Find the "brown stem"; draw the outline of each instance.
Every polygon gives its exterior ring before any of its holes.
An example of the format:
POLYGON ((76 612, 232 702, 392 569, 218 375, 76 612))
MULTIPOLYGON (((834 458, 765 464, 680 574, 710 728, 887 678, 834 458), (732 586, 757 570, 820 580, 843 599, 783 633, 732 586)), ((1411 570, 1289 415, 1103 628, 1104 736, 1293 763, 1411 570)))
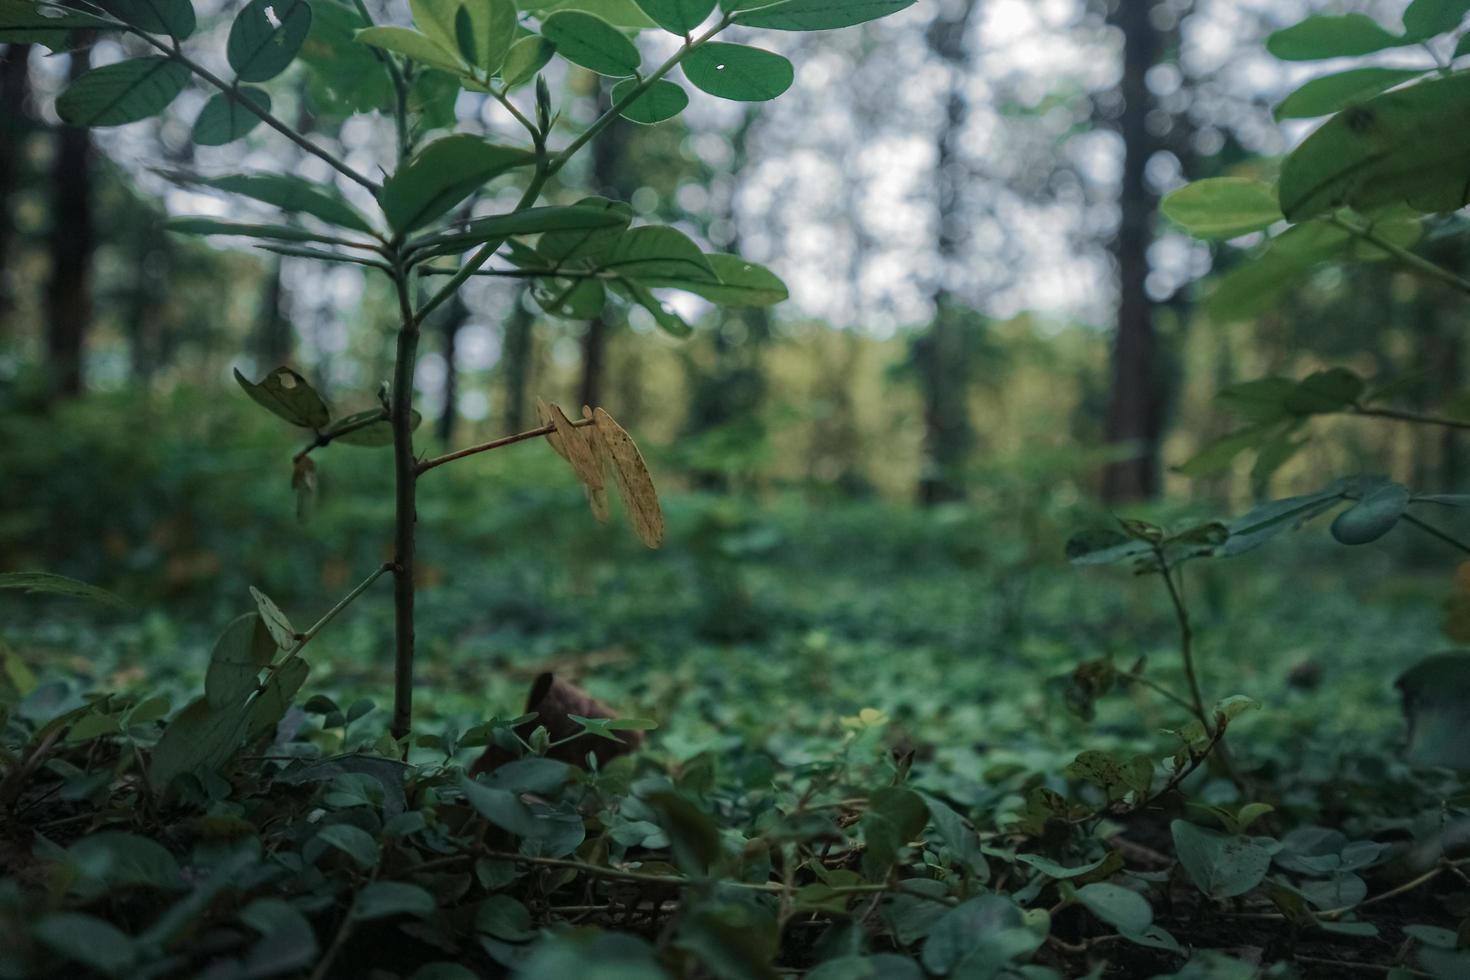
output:
POLYGON ((414 666, 415 625, 414 620, 415 584, 414 580, 417 466, 413 449, 413 384, 420 327, 413 311, 408 274, 399 264, 395 269, 395 284, 399 298, 401 324, 398 336, 390 417, 392 426, 395 476, 395 540, 393 568, 395 589, 395 680, 394 707, 391 731, 394 738, 402 740, 411 733, 414 666))
MULTIPOLYGON (((549 424, 533 429, 506 436, 481 444, 422 461, 417 464, 417 472, 421 474, 442 465, 462 458, 497 449, 532 439, 549 435, 555 432, 554 426, 549 424)), ((578 419, 571 422, 572 426, 586 426, 593 423, 588 419, 578 419)))

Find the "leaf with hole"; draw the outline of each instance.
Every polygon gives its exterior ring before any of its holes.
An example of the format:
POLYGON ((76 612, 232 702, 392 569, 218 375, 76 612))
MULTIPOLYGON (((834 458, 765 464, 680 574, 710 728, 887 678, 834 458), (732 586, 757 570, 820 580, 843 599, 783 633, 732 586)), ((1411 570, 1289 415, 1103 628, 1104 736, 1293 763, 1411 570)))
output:
POLYGON ((275 369, 259 383, 252 383, 236 368, 234 375, 237 382, 250 398, 279 417, 299 427, 317 429, 325 427, 330 422, 330 413, 325 403, 306 379, 288 367, 283 366, 275 369))
POLYGON ((78 32, 105 29, 116 29, 120 26, 114 21, 94 15, 31 0, 0 0, 0 41, 12 44, 40 44, 55 52, 65 51, 84 41, 89 36, 78 32))
POLYGON ((286 69, 295 58, 306 39, 312 23, 312 5, 306 0, 251 0, 234 20, 226 44, 227 57, 240 82, 262 82, 274 78, 286 69))
POLYGON ((794 79, 794 69, 790 61, 780 55, 756 47, 720 42, 712 42, 691 50, 682 63, 685 75, 696 87, 709 94, 730 100, 753 102, 775 99, 789 89, 794 79))

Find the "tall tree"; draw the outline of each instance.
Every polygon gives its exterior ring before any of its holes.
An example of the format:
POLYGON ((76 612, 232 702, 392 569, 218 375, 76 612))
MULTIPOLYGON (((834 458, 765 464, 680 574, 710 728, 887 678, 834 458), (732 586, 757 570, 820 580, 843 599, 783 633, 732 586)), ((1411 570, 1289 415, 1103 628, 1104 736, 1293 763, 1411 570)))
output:
POLYGON ((32 46, 28 44, 9 44, 0 55, 0 326, 4 325, 8 312, 13 306, 8 279, 13 246, 16 232, 12 210, 22 178, 23 149, 26 135, 32 125, 28 103, 30 95, 29 74, 29 60, 32 46))
POLYGON ((442 352, 445 374, 442 402, 436 428, 439 439, 446 445, 450 443, 454 435, 458 417, 458 372, 455 366, 459 332, 469 320, 469 309, 458 292, 445 306, 440 316, 440 328, 442 336, 442 352))
MULTIPOLYGON (((52 171, 52 224, 49 247, 51 266, 46 292, 48 368, 52 395, 73 396, 82 392, 82 354, 92 315, 92 261, 96 240, 93 212, 92 139, 85 127, 57 126, 55 159, 52 171)), ((69 76, 74 81, 89 68, 84 50, 70 55, 69 76)))
POLYGON ((920 480, 919 501, 928 505, 962 497, 965 489, 961 471, 974 439, 967 408, 968 368, 968 312, 952 292, 952 281, 966 235, 961 201, 967 174, 960 155, 960 141, 968 110, 964 85, 970 60, 967 36, 978 7, 978 0, 944 0, 929 27, 927 39, 931 51, 945 66, 949 78, 944 117, 938 134, 936 162, 938 274, 932 296, 933 319, 927 332, 915 341, 913 353, 923 394, 925 422, 925 468, 920 480))
POLYGON ((1148 252, 1153 242, 1158 198, 1145 175, 1148 162, 1160 145, 1150 128, 1150 116, 1157 106, 1146 80, 1149 70, 1158 64, 1165 44, 1152 16, 1155 4, 1146 0, 1112 0, 1107 19, 1123 36, 1123 68, 1118 92, 1122 105, 1118 123, 1124 147, 1123 171, 1119 197, 1119 226, 1111 247, 1117 270, 1117 323, 1112 359, 1112 390, 1105 434, 1110 442, 1135 446, 1134 454, 1107 466, 1102 493, 1108 501, 1120 502, 1150 497, 1159 491, 1159 447, 1163 424, 1163 383, 1153 305, 1146 286, 1150 270, 1148 252))

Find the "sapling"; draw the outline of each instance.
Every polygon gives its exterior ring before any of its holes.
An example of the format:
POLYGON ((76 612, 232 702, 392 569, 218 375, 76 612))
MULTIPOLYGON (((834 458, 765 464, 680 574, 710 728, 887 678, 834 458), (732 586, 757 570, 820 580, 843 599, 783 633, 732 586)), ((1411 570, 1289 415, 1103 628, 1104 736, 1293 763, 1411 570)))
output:
POLYGON ((663 534, 657 495, 632 437, 597 405, 570 416, 553 406, 537 428, 429 459, 415 451, 414 373, 425 320, 476 276, 527 281, 539 306, 551 316, 585 319, 599 313, 609 296, 647 311, 662 329, 682 337, 691 328, 659 299, 658 291, 675 288, 720 305, 770 305, 786 298, 786 288, 771 271, 732 255, 708 253, 672 226, 634 225, 628 204, 576 193, 564 177, 568 163, 617 118, 652 125, 676 117, 690 100, 675 74, 706 94, 739 101, 771 100, 791 86, 795 68, 778 53, 717 38, 756 31, 819 31, 852 26, 904 10, 916 0, 416 0, 391 4, 382 23, 364 0, 252 0, 235 13, 223 45, 229 73, 207 67, 212 38, 195 36, 200 23, 190 0, 0 1, 0 42, 41 44, 82 58, 96 36, 117 37, 128 57, 81 74, 57 99, 57 112, 71 126, 117 126, 160 114, 193 82, 213 93, 193 124, 196 143, 225 146, 263 125, 333 170, 333 182, 317 182, 289 172, 179 175, 183 181, 273 206, 289 218, 277 224, 180 217, 169 223, 175 232, 250 238, 279 255, 358 266, 392 284, 397 309, 396 356, 375 408, 338 417, 303 375, 282 365, 256 381, 236 373, 249 397, 311 436, 293 461, 292 483, 304 497, 316 486, 315 452, 335 442, 390 446, 396 485, 393 556, 308 630, 298 631, 272 600, 256 592, 257 612, 221 639, 205 694, 173 720, 154 754, 152 781, 159 787, 175 774, 222 762, 247 738, 273 728, 307 675, 301 651, 341 610, 386 574, 395 584, 395 691, 391 734, 402 749, 412 729, 415 655, 416 496, 419 480, 440 466, 543 436, 573 465, 599 518, 607 515, 607 472, 640 539, 656 548, 663 534), (382 178, 275 115, 269 87, 300 61, 335 115, 388 116, 392 125, 392 158, 377 160, 382 178), (557 58, 575 70, 617 79, 608 110, 578 131, 561 117, 547 70, 557 58), (525 133, 517 143, 497 141, 465 124, 456 133, 453 105, 462 92, 482 97, 525 133), (502 177, 518 180, 519 197, 511 209, 448 218, 502 177), (648 67, 636 35, 655 27, 679 39, 671 54, 648 67), (551 187, 564 203, 541 204, 551 187))

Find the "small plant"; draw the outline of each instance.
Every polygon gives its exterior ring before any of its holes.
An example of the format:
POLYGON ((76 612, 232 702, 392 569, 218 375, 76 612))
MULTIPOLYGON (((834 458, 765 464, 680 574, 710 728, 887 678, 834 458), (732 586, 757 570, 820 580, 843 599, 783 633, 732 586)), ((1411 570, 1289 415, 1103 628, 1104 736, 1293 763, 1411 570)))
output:
POLYGON ((795 75, 788 59, 758 47, 716 39, 732 30, 818 31, 851 26, 905 9, 915 0, 777 0, 581 0, 572 3, 501 0, 411 0, 412 27, 376 23, 362 0, 349 7, 331 0, 252 0, 234 17, 224 49, 233 78, 213 73, 185 50, 200 24, 190 0, 80 4, 2 0, 0 41, 40 43, 56 51, 81 48, 100 35, 116 35, 133 57, 83 73, 58 97, 57 112, 72 126, 117 126, 160 114, 195 79, 214 92, 193 126, 196 143, 223 146, 264 124, 336 172, 337 183, 318 183, 287 172, 176 176, 182 182, 248 198, 278 208, 290 221, 274 225, 189 217, 169 222, 175 232, 249 238, 277 254, 362 266, 392 282, 399 320, 393 375, 379 390, 377 407, 338 416, 302 375, 283 365, 256 382, 236 373, 244 392, 269 411, 310 433, 310 442, 294 457, 292 483, 304 500, 317 485, 313 453, 335 442, 391 448, 396 487, 393 555, 312 627, 299 631, 269 597, 254 591, 257 612, 231 626, 217 648, 206 693, 176 717, 154 755, 152 781, 161 789, 176 774, 220 762, 248 738, 273 727, 308 676, 302 650, 338 613, 386 574, 395 582, 395 687, 391 734, 404 749, 412 728, 415 657, 416 494, 419 481, 439 466, 543 436, 573 465, 600 520, 609 513, 603 472, 610 469, 639 538, 657 548, 664 533, 657 495, 633 439, 600 407, 573 421, 553 405, 538 428, 430 459, 416 452, 413 377, 425 320, 475 275, 529 281, 539 306, 553 316, 586 318, 600 312, 609 295, 646 310, 665 331, 682 336, 691 330, 655 293, 676 288, 724 305, 768 305, 786 298, 785 286, 771 272, 734 255, 707 254, 674 227, 632 224, 631 207, 592 195, 561 206, 538 204, 573 157, 619 116, 648 125, 676 117, 688 103, 687 92, 668 76, 680 69, 689 84, 718 98, 760 102, 784 93, 795 75), (268 88, 299 59, 334 101, 334 112, 391 116, 394 153, 379 181, 272 114, 268 88), (543 71, 554 57, 616 82, 610 108, 578 132, 569 132, 543 71), (484 96, 525 130, 522 145, 500 144, 472 132, 437 133, 454 124, 453 103, 461 91, 484 96), (493 180, 521 177, 520 198, 509 211, 480 214, 462 208, 493 180), (681 39, 676 52, 649 69, 634 36, 655 26, 681 39))

